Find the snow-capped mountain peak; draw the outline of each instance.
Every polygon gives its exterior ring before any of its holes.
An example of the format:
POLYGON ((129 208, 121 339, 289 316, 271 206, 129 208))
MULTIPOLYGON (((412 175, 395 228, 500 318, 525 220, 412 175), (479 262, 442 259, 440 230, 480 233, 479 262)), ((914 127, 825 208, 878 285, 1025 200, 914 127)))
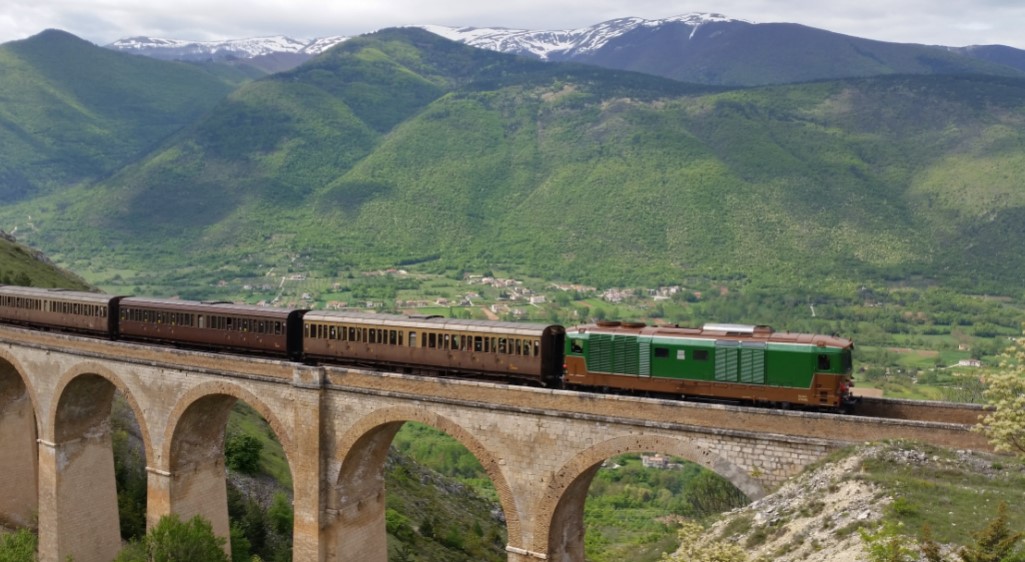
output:
POLYGON ((724 15, 711 13, 691 13, 662 19, 650 20, 634 17, 618 18, 583 28, 566 30, 541 31, 501 28, 482 28, 470 27, 458 28, 434 25, 416 26, 447 38, 473 46, 498 51, 532 55, 542 59, 548 59, 555 55, 570 57, 598 50, 610 41, 640 27, 653 28, 673 24, 683 24, 693 28, 691 35, 701 26, 706 24, 735 22, 752 23, 747 21, 728 18, 724 15))
MULTIPOLYGON (((545 60, 568 60, 592 54, 616 39, 636 30, 662 28, 682 25, 690 28, 689 38, 693 38, 702 26, 725 23, 752 23, 713 13, 692 13, 661 19, 648 19, 629 17, 614 19, 583 28, 543 31, 494 27, 451 27, 436 25, 422 25, 414 26, 458 42, 480 48, 535 57, 545 60)), ((140 54, 167 60, 203 61, 207 60, 234 61, 273 58, 277 61, 274 71, 288 69, 349 38, 344 36, 327 37, 308 40, 300 40, 285 36, 265 37, 216 41, 189 41, 144 37, 133 37, 119 40, 107 46, 112 49, 140 54)))

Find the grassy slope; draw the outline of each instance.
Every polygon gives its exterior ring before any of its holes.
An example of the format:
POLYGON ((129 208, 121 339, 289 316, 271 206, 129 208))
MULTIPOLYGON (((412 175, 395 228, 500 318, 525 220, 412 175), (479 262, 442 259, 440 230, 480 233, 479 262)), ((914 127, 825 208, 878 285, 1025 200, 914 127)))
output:
POLYGON ((746 275, 788 285, 823 278, 901 277, 916 273, 991 289, 1023 270, 1021 222, 1025 195, 1014 182, 1021 172, 1025 83, 1014 79, 952 76, 895 77, 712 92, 639 75, 537 63, 466 48, 418 31, 389 31, 346 43, 301 68, 245 86, 170 144, 98 185, 0 211, 0 217, 34 216, 39 244, 84 272, 100 262, 129 270, 179 270, 183 264, 214 269, 227 262, 256 270, 301 253, 320 269, 438 259, 440 267, 502 267, 539 276, 573 278, 604 285, 666 281, 690 275, 746 275))
POLYGON ((62 270, 45 260, 41 259, 38 254, 22 245, 0 237, 0 282, 18 283, 27 278, 33 287, 57 287, 71 289, 88 289, 87 283, 70 273, 62 270))

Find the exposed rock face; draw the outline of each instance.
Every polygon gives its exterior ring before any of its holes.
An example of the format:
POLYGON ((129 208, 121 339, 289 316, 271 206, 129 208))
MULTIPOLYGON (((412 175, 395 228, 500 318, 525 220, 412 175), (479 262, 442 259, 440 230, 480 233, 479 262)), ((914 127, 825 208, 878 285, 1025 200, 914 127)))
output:
MULTIPOLYGON (((783 485, 779 490, 742 508, 729 512, 706 532, 704 539, 725 541, 745 547, 751 562, 862 562, 870 559, 858 529, 875 530, 894 499, 891 491, 859 476, 866 461, 880 461, 913 471, 946 472, 952 475, 974 475, 998 481, 1022 472, 1023 468, 1015 463, 1004 463, 1008 459, 967 451, 946 451, 936 454, 924 451, 909 443, 880 443, 865 446, 843 457, 806 472, 783 485)), ((942 545, 944 551, 951 552, 957 545, 942 545)), ((909 532, 909 540, 913 545, 915 533, 909 532)), ((980 529, 985 523, 985 518, 979 521, 980 529)))
POLYGON ((869 526, 880 519, 883 509, 892 500, 881 490, 868 482, 850 478, 859 471, 863 456, 855 455, 804 474, 787 483, 776 492, 743 508, 733 511, 710 529, 706 536, 726 540, 747 547, 750 560, 764 559, 785 562, 800 560, 828 562, 855 562, 867 559, 857 528, 863 525, 869 526))

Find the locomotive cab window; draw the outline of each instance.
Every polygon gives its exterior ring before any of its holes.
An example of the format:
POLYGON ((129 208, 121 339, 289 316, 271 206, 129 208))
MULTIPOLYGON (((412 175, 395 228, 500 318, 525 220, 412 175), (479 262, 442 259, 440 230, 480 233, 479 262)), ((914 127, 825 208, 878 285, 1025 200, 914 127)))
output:
POLYGON ((571 341, 571 353, 583 353, 583 341, 581 340, 575 339, 571 341))
POLYGON ((818 354, 818 370, 824 370, 828 371, 831 367, 830 357, 825 354, 818 354))
POLYGON ((707 361, 709 355, 708 350, 704 350, 698 349, 700 350, 694 350, 692 356, 694 360, 699 361, 707 361))
POLYGON ((669 358, 669 349, 662 347, 656 347, 654 350, 654 356, 657 358, 669 358))

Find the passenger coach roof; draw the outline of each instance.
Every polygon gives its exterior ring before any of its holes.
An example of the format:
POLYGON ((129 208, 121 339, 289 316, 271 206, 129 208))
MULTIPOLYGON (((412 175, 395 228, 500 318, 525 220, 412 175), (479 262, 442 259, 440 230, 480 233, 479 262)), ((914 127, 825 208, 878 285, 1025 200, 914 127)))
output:
POLYGON ((208 314, 233 314, 242 315, 285 318, 295 310, 289 309, 243 304, 226 303, 222 302, 210 303, 184 300, 129 297, 121 300, 121 308, 139 306, 179 312, 196 312, 208 314))
POLYGON ((39 298, 53 300, 62 300, 80 302, 98 303, 107 304, 114 296, 108 294, 66 290, 64 289, 54 289, 0 285, 0 294, 33 298, 39 298))
POLYGON ((562 326, 536 323, 525 323, 478 320, 463 320, 439 317, 429 318, 418 318, 400 315, 334 311, 310 311, 304 316, 304 320, 310 322, 343 323, 372 326, 421 329, 513 334, 525 336, 541 336, 546 330, 563 331, 562 326))

